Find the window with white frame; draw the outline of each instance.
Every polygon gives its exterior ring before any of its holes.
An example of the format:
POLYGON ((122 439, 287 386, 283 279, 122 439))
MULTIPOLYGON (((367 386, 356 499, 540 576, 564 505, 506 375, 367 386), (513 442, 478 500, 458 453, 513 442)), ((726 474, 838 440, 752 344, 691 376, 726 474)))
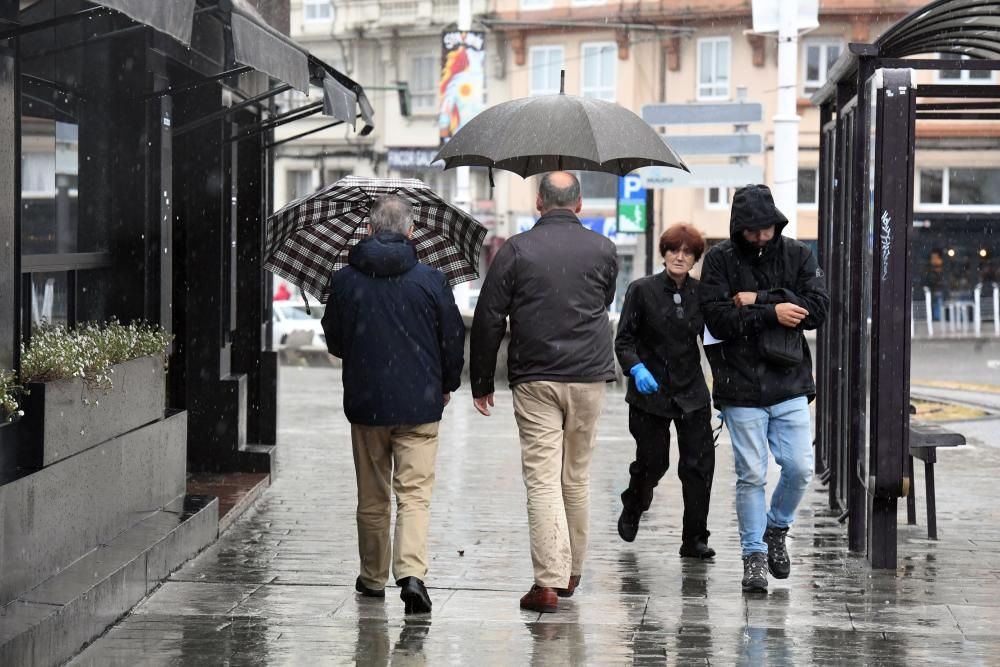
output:
POLYGON ((803 91, 805 95, 810 95, 818 90, 826 82, 830 70, 840 55, 843 48, 842 43, 839 39, 829 39, 812 38, 803 40, 802 54, 803 66, 803 91))
POLYGON ((411 97, 411 107, 414 113, 425 113, 437 111, 438 95, 438 58, 433 55, 411 55, 409 69, 409 85, 411 97))
POLYGON ((308 169, 291 169, 286 171, 287 181, 287 187, 286 200, 291 201, 312 193, 313 191, 312 175, 312 170, 308 169))
POLYGON ((617 45, 612 41, 602 43, 586 43, 581 46, 582 66, 582 77, 581 94, 585 97, 591 97, 614 102, 616 93, 616 71, 617 45))
POLYGON ((305 22, 313 22, 330 21, 332 18, 332 6, 330 0, 303 0, 303 17, 305 22))
POLYGON ((947 207, 968 209, 1000 207, 1000 168, 947 167, 939 169, 920 169, 918 174, 917 205, 924 209, 943 208, 947 207))
POLYGON ((531 96, 554 94, 559 93, 560 85, 560 73, 564 66, 564 51, 562 46, 536 46, 529 49, 530 92, 531 96))
POLYGON ((798 170, 797 202, 799 206, 808 207, 813 207, 817 206, 818 200, 818 170, 815 168, 803 168, 798 170))
MULTIPOLYGON (((936 77, 937 81, 943 83, 987 83, 994 81, 994 72, 990 70, 936 70, 936 77)), ((940 53, 938 59, 945 60, 969 60, 968 56, 958 54, 946 53, 940 53)))
POLYGON ((520 8, 528 10, 543 9, 550 9, 553 5, 552 0, 520 0, 520 8))
POLYGON ((729 188, 712 187, 705 189, 705 209, 727 209, 730 205, 731 193, 729 188))
POLYGON ((598 210, 612 211, 616 207, 618 194, 619 177, 610 173, 581 171, 583 172, 575 172, 580 184, 584 207, 589 213, 598 210))
POLYGON ((697 43, 698 52, 697 79, 697 96, 698 100, 725 99, 729 98, 730 74, 730 39, 725 37, 699 39, 697 43))

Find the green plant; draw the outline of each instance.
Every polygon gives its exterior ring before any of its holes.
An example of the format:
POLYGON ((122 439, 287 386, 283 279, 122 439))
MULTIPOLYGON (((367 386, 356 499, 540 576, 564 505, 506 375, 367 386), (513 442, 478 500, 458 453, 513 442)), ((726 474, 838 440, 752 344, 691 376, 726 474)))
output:
POLYGON ((20 408, 18 398, 23 391, 22 387, 16 383, 14 375, 11 371, 0 369, 0 423, 12 421, 18 417, 23 416, 23 412, 20 408))
POLYGON ((163 356, 173 337, 157 325, 141 322, 124 325, 113 319, 104 324, 87 323, 74 330, 59 326, 46 326, 32 332, 31 342, 21 348, 21 378, 24 383, 49 381, 78 377, 95 386, 110 387, 112 366, 143 356, 163 356))

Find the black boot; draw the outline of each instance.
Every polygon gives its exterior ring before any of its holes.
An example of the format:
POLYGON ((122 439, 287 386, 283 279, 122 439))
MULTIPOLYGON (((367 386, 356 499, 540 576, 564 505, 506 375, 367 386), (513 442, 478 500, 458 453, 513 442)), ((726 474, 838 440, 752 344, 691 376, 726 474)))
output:
POLYGON ((768 547, 768 567, 772 575, 778 579, 787 579, 790 573, 790 560, 785 543, 785 538, 789 528, 768 527, 764 535, 764 540, 768 547))
POLYGON ((761 591, 766 592, 768 584, 767 577, 767 558, 765 554, 760 552, 756 552, 743 556, 744 574, 742 581, 742 589, 745 591, 761 591))
POLYGON ((630 543, 634 541, 636 537, 641 513, 634 512, 627 507, 624 507, 619 517, 617 526, 620 537, 625 541, 630 543))
POLYGON ((401 587, 400 597, 404 602, 404 613, 409 614, 430 613, 432 605, 428 592, 422 580, 416 577, 411 576, 399 579, 396 583, 401 587))
POLYGON ((681 557, 685 557, 703 559, 713 559, 716 554, 715 550, 710 547, 700 538, 689 543, 683 543, 680 548, 679 552, 681 557))

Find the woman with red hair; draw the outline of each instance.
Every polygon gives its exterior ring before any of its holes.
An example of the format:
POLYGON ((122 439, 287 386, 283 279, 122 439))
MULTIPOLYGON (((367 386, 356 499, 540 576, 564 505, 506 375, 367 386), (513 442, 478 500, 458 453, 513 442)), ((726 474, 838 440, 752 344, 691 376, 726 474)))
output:
POLYGON ((629 429, 636 441, 636 457, 630 466, 630 485, 621 495, 623 506, 617 529, 623 541, 631 542, 635 539, 641 515, 650 508, 654 489, 669 467, 670 423, 674 422, 678 435, 678 475, 682 485, 684 507, 681 556, 705 559, 714 557, 715 553, 707 544, 708 536, 707 519, 715 460, 711 423, 711 399, 702 369, 698 338, 705 329, 698 296, 698 281, 688 274, 705 250, 705 238, 692 225, 681 223, 669 227, 661 236, 658 246, 666 269, 661 273, 636 280, 628 288, 619 321, 614 350, 622 367, 629 375, 626 400, 629 404, 629 429))

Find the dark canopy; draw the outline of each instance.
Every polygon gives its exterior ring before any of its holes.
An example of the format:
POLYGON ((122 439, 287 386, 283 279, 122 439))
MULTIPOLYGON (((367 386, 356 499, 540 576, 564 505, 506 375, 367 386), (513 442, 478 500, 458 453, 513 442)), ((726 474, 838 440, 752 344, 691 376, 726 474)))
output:
POLYGON ((811 98, 812 104, 820 105, 835 94, 837 83, 856 69, 859 55, 886 58, 900 58, 922 54, 951 53, 987 60, 1000 59, 1000 0, 937 0, 910 14, 892 26, 872 44, 850 44, 830 70, 827 82, 811 98))
POLYGON ((144 24, 172 37, 186 46, 190 46, 195 6, 196 0, 171 0, 167 2, 156 0, 91 0, 93 3, 108 7, 124 14, 136 21, 144 24))

